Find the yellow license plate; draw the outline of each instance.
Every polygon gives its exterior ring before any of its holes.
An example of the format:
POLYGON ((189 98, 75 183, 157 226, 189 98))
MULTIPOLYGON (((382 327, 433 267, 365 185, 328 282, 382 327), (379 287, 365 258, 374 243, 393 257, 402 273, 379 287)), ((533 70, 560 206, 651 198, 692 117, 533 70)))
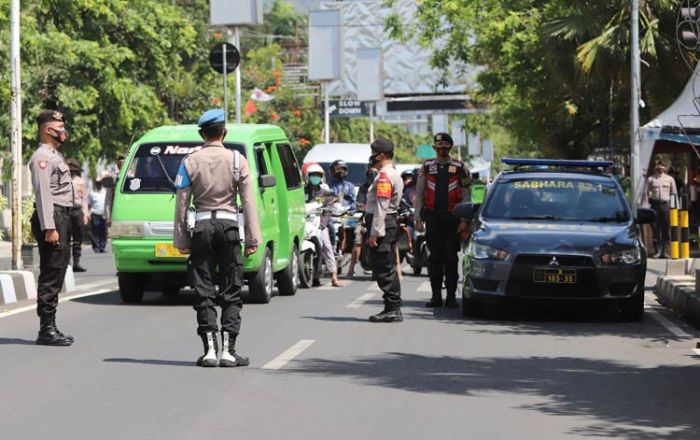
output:
POLYGON ((184 258, 187 256, 181 252, 171 244, 167 243, 157 243, 155 246, 155 256, 159 258, 184 258))
POLYGON ((559 269, 537 268, 534 270, 533 279, 535 283, 569 284, 576 284, 576 269, 559 269))

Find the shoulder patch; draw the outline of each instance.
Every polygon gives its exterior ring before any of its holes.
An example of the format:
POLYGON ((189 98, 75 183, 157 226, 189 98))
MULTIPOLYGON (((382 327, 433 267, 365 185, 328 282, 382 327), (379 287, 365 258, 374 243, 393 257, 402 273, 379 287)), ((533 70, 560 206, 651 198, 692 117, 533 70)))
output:
POLYGON ((387 199, 391 197, 393 190, 392 184, 389 177, 385 172, 381 172, 378 177, 376 185, 376 194, 377 198, 383 198, 387 199))
POLYGON ((46 169, 48 164, 46 160, 39 160, 38 162, 38 166, 41 170, 45 170, 46 169))

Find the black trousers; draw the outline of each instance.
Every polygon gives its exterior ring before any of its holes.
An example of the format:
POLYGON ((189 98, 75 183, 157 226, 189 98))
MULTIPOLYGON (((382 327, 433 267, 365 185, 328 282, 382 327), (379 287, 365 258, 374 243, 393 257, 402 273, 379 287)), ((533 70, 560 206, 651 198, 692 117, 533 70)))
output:
POLYGON ((84 240, 84 214, 81 207, 72 207, 70 213, 70 227, 72 246, 72 254, 74 262, 81 257, 82 249, 82 244, 84 240))
POLYGON ((188 272, 189 280, 195 291, 195 308, 198 324, 198 335, 218 331, 216 304, 221 306, 221 329, 236 336, 240 333, 241 319, 240 313, 242 308, 241 290, 243 283, 243 261, 239 231, 236 222, 229 220, 210 219, 197 222, 193 233, 191 254, 188 260, 188 272), (219 285, 218 295, 215 289, 215 284, 219 285))
POLYGON ((426 224, 426 241, 430 251, 429 266, 429 274, 433 298, 441 298, 442 285, 444 281, 448 297, 455 297, 458 281, 458 254, 460 242, 458 231, 460 220, 455 216, 448 213, 426 212, 424 217, 426 224))
POLYGON ((37 289, 37 314, 41 317, 55 315, 58 302, 58 296, 61 290, 70 258, 70 240, 69 236, 70 220, 70 208, 54 206, 54 219, 56 230, 59 235, 59 244, 55 246, 46 242, 44 232, 41 228, 37 212, 34 212, 31 219, 32 231, 38 245, 40 256, 40 271, 37 289))
POLYGON ((652 224, 653 234, 653 241, 656 248, 657 252, 666 252, 666 247, 670 241, 670 207, 669 203, 655 200, 650 200, 650 206, 656 213, 656 222, 652 224))
MULTIPOLYGON (((400 307, 401 303, 401 288, 398 271, 396 265, 396 253, 398 238, 398 226, 396 216, 387 215, 385 221, 385 236, 378 238, 378 246, 371 249, 371 253, 373 277, 376 281, 378 286, 383 293, 384 304, 388 307, 400 307)), ((372 225, 372 216, 369 215, 366 218, 366 225, 372 225)))
POLYGON ((94 251, 104 251, 106 247, 107 239, 107 225, 105 217, 103 215, 91 214, 91 223, 92 247, 94 251))

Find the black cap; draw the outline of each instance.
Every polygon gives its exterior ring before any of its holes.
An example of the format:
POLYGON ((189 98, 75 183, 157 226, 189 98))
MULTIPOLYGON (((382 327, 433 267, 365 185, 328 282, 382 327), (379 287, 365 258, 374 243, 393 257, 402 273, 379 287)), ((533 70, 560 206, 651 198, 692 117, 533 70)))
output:
POLYGON ((64 116, 62 112, 55 110, 43 110, 37 117, 37 123, 40 125, 50 122, 54 121, 61 122, 65 122, 64 116))
POLYGON ((454 144, 453 140, 449 134, 442 132, 434 134, 434 143, 441 141, 445 141, 450 143, 450 145, 454 145, 454 144))
POLYGON ((390 140, 386 139, 376 139, 371 145, 371 150, 376 153, 390 153, 394 151, 394 145, 390 140))
POLYGON ((74 170, 80 170, 81 168, 79 161, 75 158, 68 158, 66 161, 69 168, 69 169, 74 170))

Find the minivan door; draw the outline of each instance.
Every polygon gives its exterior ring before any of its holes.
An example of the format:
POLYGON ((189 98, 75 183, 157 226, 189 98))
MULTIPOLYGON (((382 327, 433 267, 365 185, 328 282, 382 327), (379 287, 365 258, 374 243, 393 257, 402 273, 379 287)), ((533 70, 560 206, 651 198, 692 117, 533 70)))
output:
POLYGON ((278 270, 277 264, 275 264, 278 259, 280 250, 279 247, 280 236, 279 223, 279 215, 278 197, 275 187, 267 188, 263 188, 260 184, 260 177, 266 175, 274 174, 271 167, 270 152, 271 145, 261 144, 254 145, 255 161, 257 169, 258 189, 260 193, 262 203, 258 211, 261 229, 264 242, 273 242, 273 269, 278 270))

